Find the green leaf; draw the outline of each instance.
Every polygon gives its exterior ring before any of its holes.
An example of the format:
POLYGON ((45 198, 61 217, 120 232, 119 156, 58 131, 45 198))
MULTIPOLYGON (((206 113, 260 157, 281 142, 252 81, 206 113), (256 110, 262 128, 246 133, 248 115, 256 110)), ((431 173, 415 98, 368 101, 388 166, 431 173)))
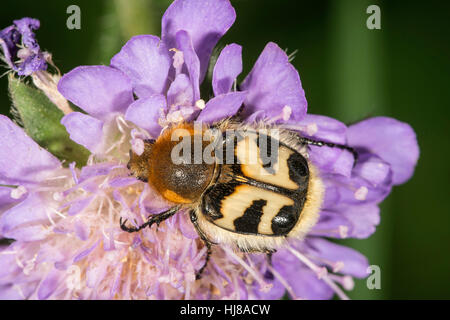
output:
POLYGON ((43 148, 45 148, 59 159, 67 164, 75 161, 79 167, 83 166, 86 162, 90 152, 82 146, 71 140, 68 133, 65 128, 60 122, 64 114, 39 90, 26 84, 10 74, 9 79, 9 90, 13 105, 13 112, 16 116, 18 121, 24 128, 26 133, 43 148))

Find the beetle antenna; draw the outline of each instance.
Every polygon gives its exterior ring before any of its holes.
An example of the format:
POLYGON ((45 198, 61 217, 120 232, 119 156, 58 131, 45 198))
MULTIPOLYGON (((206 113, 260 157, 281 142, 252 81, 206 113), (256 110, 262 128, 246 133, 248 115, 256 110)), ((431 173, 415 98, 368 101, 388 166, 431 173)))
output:
POLYGON ((307 138, 303 137, 299 137, 299 141, 301 144, 308 145, 318 146, 320 147, 325 146, 333 148, 337 148, 351 152, 354 158, 354 166, 355 166, 358 160, 358 155, 357 151, 353 148, 345 145, 332 143, 318 140, 314 140, 307 138))

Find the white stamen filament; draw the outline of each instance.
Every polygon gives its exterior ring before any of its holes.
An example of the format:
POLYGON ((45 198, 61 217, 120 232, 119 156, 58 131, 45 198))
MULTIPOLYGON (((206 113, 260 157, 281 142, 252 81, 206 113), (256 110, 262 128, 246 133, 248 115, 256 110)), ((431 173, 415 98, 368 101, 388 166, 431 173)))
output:
POLYGON ((64 219, 66 219, 66 216, 64 214, 53 208, 50 208, 51 211, 59 216, 64 219))
POLYGON ((325 264, 333 268, 333 273, 339 272, 345 265, 343 261, 331 261, 327 259, 323 258, 319 256, 308 254, 309 255, 304 255, 311 260, 319 262, 323 264, 325 264))
POLYGON ((52 218, 50 214, 50 213, 51 212, 46 210, 46 214, 50 222, 53 226, 56 226, 56 223, 55 222, 52 218))
POLYGON ((342 291, 329 276, 321 273, 321 268, 316 265, 312 262, 305 256, 296 250, 291 247, 287 247, 288 250, 296 257, 308 267, 313 271, 320 274, 322 279, 341 299, 345 300, 349 300, 348 296, 342 291))
POLYGON ((119 130, 122 134, 126 134, 126 130, 122 127, 129 128, 129 126, 126 121, 122 116, 118 116, 116 119, 116 123, 119 130))
POLYGON ((343 225, 339 225, 338 228, 330 229, 314 229, 309 233, 312 235, 316 235, 320 236, 324 234, 336 234, 340 236, 340 238, 344 239, 348 237, 348 227, 343 225))
POLYGON ((354 289, 354 282, 352 277, 348 275, 342 276, 332 274, 331 273, 330 278, 336 282, 337 282, 342 285, 344 289, 349 291, 354 289))
POLYGON ((61 176, 50 177, 46 178, 45 181, 49 181, 63 179, 67 179, 67 175, 59 175, 61 176))
POLYGON ((267 292, 272 286, 272 285, 265 282, 262 277, 257 271, 253 269, 242 259, 234 253, 231 249, 226 246, 222 246, 223 250, 230 256, 243 266, 253 277, 260 285, 260 290, 264 292, 267 292))
MULTIPOLYGON (((113 239, 114 243, 120 245, 128 246, 130 244, 128 243, 122 242, 118 240, 113 239)), ((104 226, 103 225, 102 232, 103 236, 108 240, 110 241, 111 239, 106 233, 104 226)))
POLYGON ((292 288, 288 283, 282 276, 282 275, 277 272, 269 263, 267 266, 269 271, 273 274, 276 279, 283 285, 293 300, 294 299, 298 299, 292 288))

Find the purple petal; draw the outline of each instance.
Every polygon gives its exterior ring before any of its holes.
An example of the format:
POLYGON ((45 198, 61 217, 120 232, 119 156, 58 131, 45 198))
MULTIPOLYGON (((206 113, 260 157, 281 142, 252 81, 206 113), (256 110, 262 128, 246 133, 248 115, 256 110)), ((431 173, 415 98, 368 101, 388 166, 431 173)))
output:
POLYGON ((323 280, 319 279, 315 273, 309 269, 303 268, 297 269, 298 275, 296 276, 292 275, 288 279, 293 282, 292 286, 293 290, 298 298, 302 299, 313 300, 327 300, 331 299, 334 295, 333 291, 323 280))
POLYGON ((14 245, 11 245, 7 247, 2 247, 0 250, 0 257, 1 255, 0 264, 0 279, 2 279, 14 273, 18 270, 17 259, 16 253, 14 245))
POLYGON ((81 174, 79 178, 80 183, 93 177, 106 175, 114 168, 113 164, 106 162, 102 162, 104 163, 100 163, 88 166, 84 166, 81 170, 81 174))
POLYGON ((6 116, 0 115, 0 183, 5 184, 18 184, 30 182, 37 182, 45 178, 49 171, 60 167, 60 163, 58 159, 42 148, 26 135, 24 131, 15 124, 6 116))
MULTIPOLYGON (((11 197, 11 191, 14 189, 10 187, 4 187, 0 186, 0 212, 2 212, 5 207, 18 200, 21 200, 19 199, 15 199, 11 197)), ((1 178, 0 180, 1 182, 1 178)))
POLYGON ((35 35, 33 31, 39 29, 40 25, 40 21, 36 19, 26 17, 21 19, 13 21, 17 29, 22 36, 22 41, 25 46, 31 49, 38 50, 39 50, 39 46, 35 38, 35 35))
POLYGON ((328 208, 333 206, 337 204, 340 200, 340 195, 339 184, 335 181, 333 180, 333 176, 331 175, 329 179, 323 179, 322 183, 323 181, 325 188, 325 193, 322 205, 322 208, 328 208))
POLYGON ((351 173, 354 163, 354 159, 353 154, 348 151, 336 148, 333 148, 325 146, 319 147, 315 146, 311 146, 309 153, 311 162, 319 168, 320 172, 325 173, 330 173, 339 174, 350 178, 351 173))
POLYGON ((109 181, 108 185, 111 187, 115 188, 128 186, 131 185, 136 184, 137 181, 136 178, 132 177, 122 178, 124 177, 116 177, 118 178, 113 178, 113 179, 109 181))
POLYGON ((187 68, 194 95, 194 101, 200 99, 199 81, 200 73, 200 63, 196 53, 193 47, 191 39, 189 35, 186 31, 182 30, 176 33, 177 48, 183 52, 184 62, 187 68))
POLYGON ((64 97, 94 117, 103 118, 114 112, 125 112, 126 108, 133 102, 133 98, 131 81, 119 70, 105 66, 82 66, 74 69, 62 77, 58 85, 58 89, 64 97))
POLYGON ((167 108, 166 101, 165 97, 163 95, 155 94, 147 97, 139 99, 132 103, 125 113, 125 119, 130 121, 134 123, 138 126, 146 130, 150 133, 152 137, 158 137, 162 128, 158 121, 164 114, 167 108))
POLYGON ((309 257, 313 256, 319 258, 319 260, 325 260, 331 262, 331 263, 342 262, 343 264, 342 268, 337 272, 360 278, 364 278, 368 275, 366 271, 369 265, 366 257, 360 253, 348 247, 336 244, 321 238, 308 238, 306 242, 307 253, 309 257))
POLYGON ((99 244, 101 240, 96 241, 94 244, 89 247, 85 248, 80 252, 73 258, 73 262, 76 263, 81 260, 83 259, 91 253, 99 244))
POLYGON ((15 68, 14 62, 18 49, 17 45, 20 41, 20 33, 16 30, 15 26, 10 26, 0 31, 0 43, 4 58, 5 62, 7 63, 10 68, 15 68))
MULTIPOLYGON (((305 137, 318 141, 324 141, 339 144, 346 144, 346 135, 347 127, 340 121, 324 116, 308 114, 300 121, 294 124, 296 125, 286 124, 286 128, 292 128, 300 132, 305 137)), ((348 177, 351 173, 354 163, 354 157, 350 152, 337 148, 310 146, 310 158, 313 163, 318 166, 321 172, 340 174, 348 177)))
POLYGON ((262 290, 261 291, 261 287, 257 282, 254 286, 253 293, 256 296, 253 298, 264 300, 278 300, 282 298, 286 292, 286 290, 284 286, 278 280, 274 279, 273 281, 268 281, 272 286, 268 291, 262 290))
POLYGON ((274 267, 288 282, 298 299, 313 299, 315 300, 320 299, 330 299, 334 294, 333 290, 323 281, 319 279, 315 273, 298 261, 293 261, 286 263, 281 260, 274 260, 274 267))
POLYGON ((19 76, 26 76, 30 75, 34 72, 47 69, 47 65, 44 53, 41 50, 35 38, 35 35, 33 31, 39 28, 40 24, 39 20, 28 18, 22 18, 22 19, 14 21, 14 25, 6 28, 0 31, 0 43, 4 58, 9 67, 16 71, 19 76))
POLYGON ((321 236, 340 239, 349 238, 349 232, 352 237, 353 226, 350 221, 348 221, 346 217, 338 212, 331 211, 325 210, 320 211, 320 217, 318 222, 314 226, 309 233, 309 235, 317 236, 321 236))
POLYGON ((347 133, 348 141, 351 146, 361 150, 366 150, 378 156, 390 164, 393 172, 393 182, 395 185, 405 183, 412 175, 419 156, 419 149, 415 133, 411 127, 407 124, 391 118, 383 117, 375 117, 358 123, 349 127, 347 133))
POLYGON ((193 88, 188 77, 184 74, 179 74, 171 84, 167 94, 167 101, 169 107, 178 106, 190 106, 194 105, 194 97, 193 88))
MULTIPOLYGON (((310 138, 314 140, 318 140, 340 144, 346 144, 346 136, 347 128, 345 124, 335 119, 328 117, 319 115, 311 114, 307 114, 304 118, 296 123, 297 130, 301 132, 303 136, 310 138)), ((287 126, 289 127, 289 123, 287 126)))
POLYGON ((125 73, 132 81, 134 90, 139 97, 146 97, 150 95, 163 93, 167 89, 167 85, 169 70, 172 62, 168 50, 166 46, 158 37, 150 35, 140 35, 132 38, 123 46, 120 52, 111 59, 111 65, 125 73))
POLYGON ((390 165, 382 160, 375 156, 367 155, 362 155, 359 159, 354 169, 354 174, 359 176, 363 178, 370 183, 375 186, 382 184, 388 179, 391 171, 390 165))
POLYGON ((241 89, 248 91, 243 115, 248 116, 259 111, 263 111, 264 116, 270 119, 281 114, 284 107, 288 106, 292 109, 291 120, 296 121, 302 120, 306 113, 307 107, 307 103, 298 72, 289 62, 287 54, 274 43, 268 43, 259 57, 251 71, 241 85, 241 89))
POLYGON ((101 144, 103 135, 103 121, 97 119, 88 115, 78 112, 72 112, 62 118, 61 122, 66 128, 66 129, 70 135, 70 138, 77 143, 85 147, 93 153, 95 153, 98 148, 101 144))
POLYGON ((16 228, 4 233, 3 236, 7 238, 14 239, 18 241, 27 242, 37 241, 45 239, 51 232, 43 225, 38 224, 30 226, 25 226, 18 228, 16 228))
POLYGON ((0 217, 0 229, 2 234, 6 235, 8 231, 9 231, 21 225, 25 224, 29 224, 37 222, 41 222, 44 220, 48 220, 47 214, 52 214, 48 212, 50 209, 43 199, 34 193, 30 193, 27 198, 2 214, 0 217))
POLYGON ((46 61, 42 55, 43 54, 34 54, 25 58, 24 60, 19 66, 16 70, 18 75, 23 76, 31 75, 34 72, 47 69, 47 65, 46 61))
POLYGON ((25 286, 10 284, 6 285, 0 285, 0 300, 23 300, 28 298, 28 297, 34 290, 33 286, 31 286, 27 284, 25 286))
POLYGON ((169 49, 175 48, 177 42, 175 39, 176 35, 180 30, 184 30, 188 32, 192 39, 193 47, 199 58, 200 62, 200 80, 202 80, 206 72, 212 50, 219 40, 233 24, 236 17, 235 11, 228 0, 175 0, 166 11, 162 19, 162 39, 169 49))
POLYGON ((221 52, 214 67, 212 81, 213 90, 216 97, 217 96, 230 92, 233 84, 237 77, 242 71, 242 47, 236 44, 230 44, 225 47, 221 52))
POLYGON ((69 216, 72 216, 77 214, 83 210, 88 207, 94 198, 94 196, 89 196, 89 197, 79 200, 73 202, 70 206, 68 213, 69 216))
POLYGON ((258 119, 264 119, 266 118, 265 113, 265 111, 261 110, 259 110, 255 112, 248 116, 245 120, 248 123, 253 123, 258 121, 258 119))
POLYGON ((333 184, 332 188, 333 196, 335 202, 331 204, 328 198, 327 200, 327 193, 325 197, 324 209, 326 207, 344 203, 345 204, 356 204, 379 203, 391 192, 391 175, 390 173, 384 183, 376 185, 372 184, 366 180, 358 176, 354 176, 351 178, 335 175, 327 175, 322 177, 327 187, 333 184))
POLYGON ((54 294, 63 276, 63 272, 55 269, 53 269, 46 277, 42 282, 39 287, 38 292, 38 297, 41 301, 42 300, 49 298, 52 294, 54 294))
POLYGON ((179 223, 179 228, 182 233, 186 238, 191 239, 196 239, 198 238, 198 234, 193 225, 188 219, 188 218, 184 216, 180 216, 179 223))
MULTIPOLYGON (((359 188, 354 187, 345 184, 345 178, 340 181, 335 181, 334 188, 332 182, 325 180, 326 189, 324 202, 318 223, 313 227, 312 234, 336 238, 354 237, 355 238, 366 238, 373 233, 380 220, 378 204, 390 191, 390 186, 380 186, 380 188, 372 188, 370 185, 366 184, 359 188), (340 229, 345 227, 345 233, 340 229), (358 195, 362 190, 364 193, 358 195)), ((361 180, 356 178, 356 183, 361 180)))
POLYGON ((230 93, 220 95, 213 98, 207 103, 205 107, 201 112, 196 121, 201 121, 207 123, 211 123, 233 116, 239 109, 244 101, 246 96, 246 92, 228 92, 230 93))
POLYGON ((380 221, 380 211, 379 207, 375 204, 364 204, 360 205, 343 205, 335 209, 338 212, 344 217, 352 224, 352 228, 349 232, 348 236, 360 239, 364 239, 367 238, 375 232, 376 228, 380 221))
POLYGON ((75 233, 78 238, 83 241, 87 240, 89 236, 89 227, 85 226, 87 225, 82 222, 83 221, 77 220, 75 223, 74 227, 75 233))

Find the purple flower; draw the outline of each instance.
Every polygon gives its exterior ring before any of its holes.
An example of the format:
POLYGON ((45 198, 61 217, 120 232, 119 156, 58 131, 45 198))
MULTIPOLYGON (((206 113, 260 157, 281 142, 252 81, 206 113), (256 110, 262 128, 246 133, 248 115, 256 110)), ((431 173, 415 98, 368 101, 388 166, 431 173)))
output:
POLYGON ((22 76, 26 76, 30 75, 34 72, 47 69, 46 54, 40 50, 40 47, 37 42, 33 30, 37 30, 40 26, 40 22, 38 20, 30 18, 22 18, 22 19, 14 21, 14 25, 8 27, 0 31, 0 44, 3 51, 4 60, 10 68, 17 72, 18 75, 22 76))
POLYGON ((0 185, 0 235, 17 240, 0 251, 0 296, 5 298, 156 299, 279 299, 287 291, 292 298, 313 299, 329 299, 335 293, 344 298, 353 285, 352 277, 367 277, 368 259, 352 249, 334 243, 327 238, 365 238, 371 235, 379 222, 379 203, 389 194, 392 187, 408 180, 413 173, 419 152, 414 132, 409 125, 390 118, 380 117, 362 121, 349 127, 338 121, 324 116, 307 114, 307 103, 298 73, 290 63, 287 54, 274 43, 267 44, 251 71, 237 89, 236 79, 242 70, 241 46, 232 43, 222 50, 214 67, 212 82, 214 96, 206 102, 199 92, 213 47, 235 21, 235 12, 228 0, 175 0, 162 18, 162 37, 147 35, 133 37, 111 61, 111 66, 85 66, 76 68, 61 78, 58 87, 63 96, 87 113, 73 112, 61 119, 72 139, 93 152, 87 165, 79 170, 72 165, 66 169, 52 156, 40 148, 7 118, 1 116, 0 185), (210 264, 200 280, 195 281, 195 271, 202 266, 206 251, 185 212, 180 212, 157 228, 147 228, 136 234, 121 232, 119 225, 120 216, 141 224, 151 214, 161 212, 170 205, 153 191, 149 185, 128 176, 129 149, 142 153, 144 139, 158 137, 163 128, 176 122, 196 120, 211 123, 234 115, 243 104, 242 114, 247 122, 260 121, 276 123, 312 139, 347 145, 358 150, 359 159, 356 166, 351 152, 336 148, 311 146, 308 150, 309 159, 317 166, 326 189, 319 219, 303 241, 294 241, 274 254, 272 267, 261 254, 242 254, 224 246, 214 246, 210 264))

